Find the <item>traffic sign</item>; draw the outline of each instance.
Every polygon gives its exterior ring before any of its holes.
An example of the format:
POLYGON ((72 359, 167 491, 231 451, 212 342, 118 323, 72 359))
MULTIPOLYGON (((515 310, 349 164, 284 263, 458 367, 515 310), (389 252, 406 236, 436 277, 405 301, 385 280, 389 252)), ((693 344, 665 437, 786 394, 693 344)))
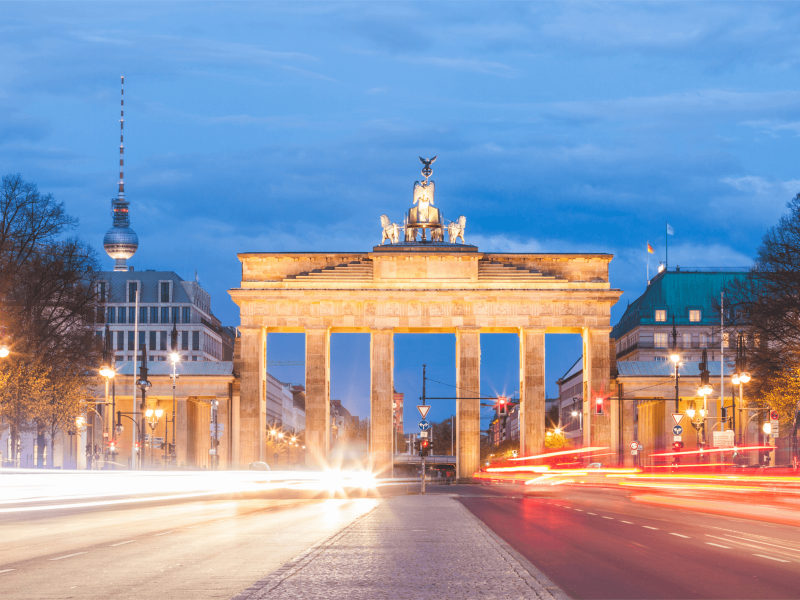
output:
POLYGON ((428 405, 417 405, 417 408, 422 418, 424 421, 431 407, 428 405))
POLYGON ((673 438, 674 438, 674 442, 680 442, 681 440, 681 435, 674 435, 673 438))
POLYGON ((672 417, 674 421, 676 426, 679 425, 683 417, 683 413, 672 413, 672 417))
POLYGON ((210 449, 209 450, 209 454, 212 455, 216 455, 216 449, 212 448, 210 449))
POLYGON ((779 419, 779 415, 777 411, 776 410, 772 410, 770 413, 770 418, 772 421, 776 421, 779 419))
MULTIPOLYGON (((217 423, 216 425, 216 429, 221 432, 225 429, 224 423, 217 423)), ((213 434, 215 427, 215 425, 212 421, 210 424, 210 430, 213 434)))
POLYGON ((672 430, 674 435, 679 436, 682 434, 683 430, 683 428, 679 425, 675 425, 672 430))
POLYGON ((428 436, 428 432, 426 431, 421 431, 419 435, 420 438, 427 438, 428 436))
POLYGON ((640 442, 638 445, 638 450, 641 451, 643 450, 643 446, 640 442))
POLYGON ((634 456, 638 454, 638 451, 636 450, 631 450, 631 455, 635 455, 634 456))
POLYGON ((631 450, 638 450, 638 442, 634 441, 635 442, 631 442, 630 445, 631 450))
POLYGON ((419 426, 420 430, 425 431, 426 431, 431 428, 430 427, 430 423, 424 419, 419 422, 419 426))

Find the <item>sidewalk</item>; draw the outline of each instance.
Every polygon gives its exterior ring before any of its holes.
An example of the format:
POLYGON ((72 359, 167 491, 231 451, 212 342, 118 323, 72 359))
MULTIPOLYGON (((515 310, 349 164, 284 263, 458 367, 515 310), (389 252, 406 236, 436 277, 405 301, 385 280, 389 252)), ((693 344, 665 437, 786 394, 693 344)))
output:
POLYGON ((390 599, 532 599, 567 600, 568 596, 531 564, 487 528, 454 498, 442 495, 390 497, 373 510, 236 596, 234 600, 280 599, 285 600, 330 599, 367 600, 390 599))

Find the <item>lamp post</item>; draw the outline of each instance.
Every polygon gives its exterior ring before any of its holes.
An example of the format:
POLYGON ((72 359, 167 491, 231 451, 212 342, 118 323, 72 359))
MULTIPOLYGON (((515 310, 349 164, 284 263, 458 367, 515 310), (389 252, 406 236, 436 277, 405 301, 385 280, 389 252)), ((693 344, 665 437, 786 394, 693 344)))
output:
POLYGON ((147 409, 145 413, 151 432, 150 437, 151 459, 151 467, 154 467, 154 433, 159 420, 163 414, 163 410, 157 406, 156 409, 147 409))
POLYGON ((672 347, 672 351, 670 355, 670 359, 674 365, 675 387, 675 413, 679 412, 679 373, 678 369, 680 360, 680 356, 677 351, 677 340, 678 334, 675 325, 675 316, 672 317, 673 325, 672 336, 673 340, 672 347))
MULTIPOLYGON (((740 332, 737 338, 737 348, 735 370, 731 380, 733 385, 739 387, 739 410, 744 410, 743 401, 743 384, 748 383, 751 379, 751 375, 746 369, 746 360, 744 334, 740 332)), ((746 445, 746 428, 749 420, 742 423, 745 419, 740 419, 740 428, 742 432, 738 439, 740 445, 746 445)), ((734 397, 733 416, 733 430, 736 431, 736 412, 735 399, 734 397)))
MULTIPOLYGON (((121 411, 117 411, 117 423, 115 427, 115 434, 122 434, 124 431, 121 421, 122 416, 124 416, 132 421, 134 425, 133 439, 140 439, 139 424, 136 419, 128 415, 134 414, 134 416, 138 415, 138 412, 130 413, 122 413, 121 411)), ((131 470, 135 469, 134 461, 135 457, 131 456, 131 470)))
POLYGON ((143 449, 144 441, 143 437, 144 433, 144 418, 146 407, 146 392, 151 387, 151 383, 147 379, 148 374, 146 345, 142 345, 141 349, 142 355, 142 361, 140 369, 140 375, 136 385, 141 389, 141 399, 140 412, 142 415, 142 421, 139 427, 139 458, 140 466, 144 465, 143 456, 143 449))
POLYGON ((109 412, 108 406, 109 402, 109 383, 115 376, 115 370, 110 361, 110 335, 108 323, 106 324, 106 328, 103 353, 103 362, 99 371, 100 376, 104 377, 105 383, 105 400, 104 411, 106 415, 105 424, 109 445, 109 451, 113 440, 113 425, 114 405, 109 412))
MULTIPOLYGON (((582 411, 580 411, 574 408, 571 413, 572 418, 573 417, 579 417, 579 429, 581 437, 581 443, 583 443, 583 439, 582 416, 582 411)), ((574 403, 574 405, 576 404, 578 403, 574 403)))
POLYGON ((703 407, 700 411, 702 422, 702 444, 704 449, 707 445, 706 434, 706 417, 708 413, 707 404, 707 396, 712 393, 713 388, 710 384, 710 374, 708 369, 707 350, 703 349, 701 362, 699 366, 701 381, 697 394, 703 397, 703 407))
MULTIPOLYGON (((180 361, 180 356, 178 353, 178 333, 176 323, 173 322, 173 330, 171 336, 171 347, 172 351, 170 355, 170 360, 172 364, 172 389, 173 393, 172 420, 173 429, 171 445, 169 445, 170 461, 176 461, 176 381, 177 377, 176 370, 177 365, 180 361)), ((165 438, 166 441, 168 433, 165 438)))

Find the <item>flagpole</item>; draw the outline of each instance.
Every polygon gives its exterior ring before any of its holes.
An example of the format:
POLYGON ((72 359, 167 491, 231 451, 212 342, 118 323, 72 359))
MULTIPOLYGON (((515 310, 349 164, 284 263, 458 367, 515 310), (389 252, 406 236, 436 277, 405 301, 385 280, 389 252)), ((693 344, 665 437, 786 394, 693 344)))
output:
POLYGON ((665 222, 665 269, 669 268, 668 267, 668 222, 665 222))
MULTIPOLYGON (((650 280, 649 277, 649 251, 650 250, 646 249, 647 267, 647 284, 649 285, 650 280)), ((648 241, 648 245, 649 247, 649 243, 648 241)))

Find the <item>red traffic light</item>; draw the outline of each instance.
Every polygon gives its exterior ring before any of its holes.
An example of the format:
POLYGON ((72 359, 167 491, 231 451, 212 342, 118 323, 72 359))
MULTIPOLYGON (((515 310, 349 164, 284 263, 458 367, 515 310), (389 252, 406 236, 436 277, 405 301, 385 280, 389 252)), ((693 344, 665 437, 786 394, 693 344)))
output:
POLYGON ((430 446, 430 441, 427 439, 423 439, 422 441, 421 439, 420 448, 423 449, 428 449, 430 446))

